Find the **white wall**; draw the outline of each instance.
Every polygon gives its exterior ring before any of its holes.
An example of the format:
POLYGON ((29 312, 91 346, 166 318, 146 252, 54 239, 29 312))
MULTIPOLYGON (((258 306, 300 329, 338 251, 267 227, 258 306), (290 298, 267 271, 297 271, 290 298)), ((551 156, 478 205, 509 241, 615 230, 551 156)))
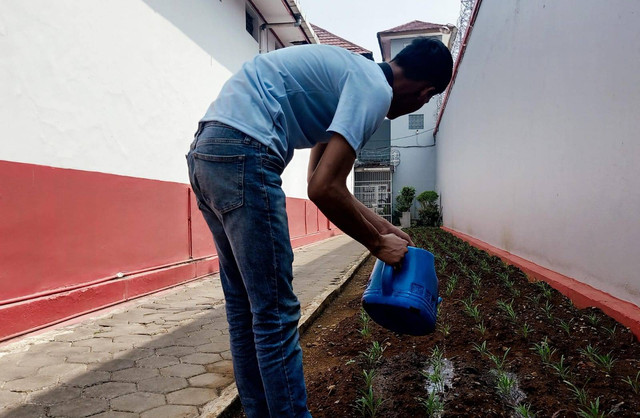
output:
POLYGON ((187 183, 185 155, 200 118, 227 78, 258 51, 258 43, 246 32, 244 1, 171 0, 57 0, 3 0, 0 18, 0 128, 0 159, 4 160, 95 171, 187 183))
POLYGON ((536 1, 486 1, 482 4, 438 133, 438 186, 442 193, 445 226, 463 232, 543 266, 584 282, 620 298, 640 305, 640 150, 638 112, 640 108, 640 26, 636 23, 640 12, 640 3, 623 0, 578 0, 558 2, 536 1))

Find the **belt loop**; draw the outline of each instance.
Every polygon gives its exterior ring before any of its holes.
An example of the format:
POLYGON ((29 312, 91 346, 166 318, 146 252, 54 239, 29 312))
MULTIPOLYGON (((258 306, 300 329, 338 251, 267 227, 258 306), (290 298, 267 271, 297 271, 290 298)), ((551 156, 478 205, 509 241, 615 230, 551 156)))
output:
POLYGON ((205 122, 202 122, 202 121, 198 123, 198 127, 196 133, 195 133, 193 142, 191 144, 190 149, 193 151, 195 149, 198 138, 200 134, 204 128, 205 122))

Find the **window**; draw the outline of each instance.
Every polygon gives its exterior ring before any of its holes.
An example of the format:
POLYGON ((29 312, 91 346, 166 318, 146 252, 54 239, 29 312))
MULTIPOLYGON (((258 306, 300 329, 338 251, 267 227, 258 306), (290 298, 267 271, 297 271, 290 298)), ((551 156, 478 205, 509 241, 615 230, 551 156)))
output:
POLYGON ((425 129, 424 128, 424 114, 411 114, 413 115, 408 115, 408 129, 417 130, 425 129))
POLYGON ((245 27, 247 32, 257 41, 259 41, 259 31, 257 27, 259 25, 259 21, 257 13, 247 4, 245 7, 245 27))

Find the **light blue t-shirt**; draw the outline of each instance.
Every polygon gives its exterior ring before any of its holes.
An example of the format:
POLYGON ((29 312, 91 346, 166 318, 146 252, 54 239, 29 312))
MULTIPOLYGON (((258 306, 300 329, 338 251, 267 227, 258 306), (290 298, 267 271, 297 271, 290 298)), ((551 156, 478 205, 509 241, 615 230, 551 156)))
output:
POLYGON ((258 56, 244 64, 241 70, 225 83, 218 97, 210 106, 202 121, 218 121, 231 126, 256 139, 278 153, 286 164, 292 159, 294 149, 307 148, 329 140, 333 132, 340 133, 357 152, 375 131, 386 115, 392 99, 392 91, 379 64, 339 47, 323 45, 305 45, 285 48, 258 56))

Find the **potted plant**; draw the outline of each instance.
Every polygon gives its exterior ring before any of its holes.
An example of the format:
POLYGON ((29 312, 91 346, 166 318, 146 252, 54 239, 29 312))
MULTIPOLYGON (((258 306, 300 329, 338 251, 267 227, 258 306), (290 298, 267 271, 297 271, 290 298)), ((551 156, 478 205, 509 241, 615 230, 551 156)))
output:
POLYGON ((401 214, 400 223, 400 227, 406 228, 411 226, 411 215, 410 210, 414 200, 416 191, 414 187, 408 186, 404 186, 400 191, 399 195, 396 198, 396 210, 401 214))
POLYGON ((421 226, 430 226, 437 227, 441 225, 442 217, 440 208, 437 202, 439 195, 434 191, 425 191, 418 195, 416 199, 420 203, 421 207, 419 211, 419 217, 418 224, 421 226))

